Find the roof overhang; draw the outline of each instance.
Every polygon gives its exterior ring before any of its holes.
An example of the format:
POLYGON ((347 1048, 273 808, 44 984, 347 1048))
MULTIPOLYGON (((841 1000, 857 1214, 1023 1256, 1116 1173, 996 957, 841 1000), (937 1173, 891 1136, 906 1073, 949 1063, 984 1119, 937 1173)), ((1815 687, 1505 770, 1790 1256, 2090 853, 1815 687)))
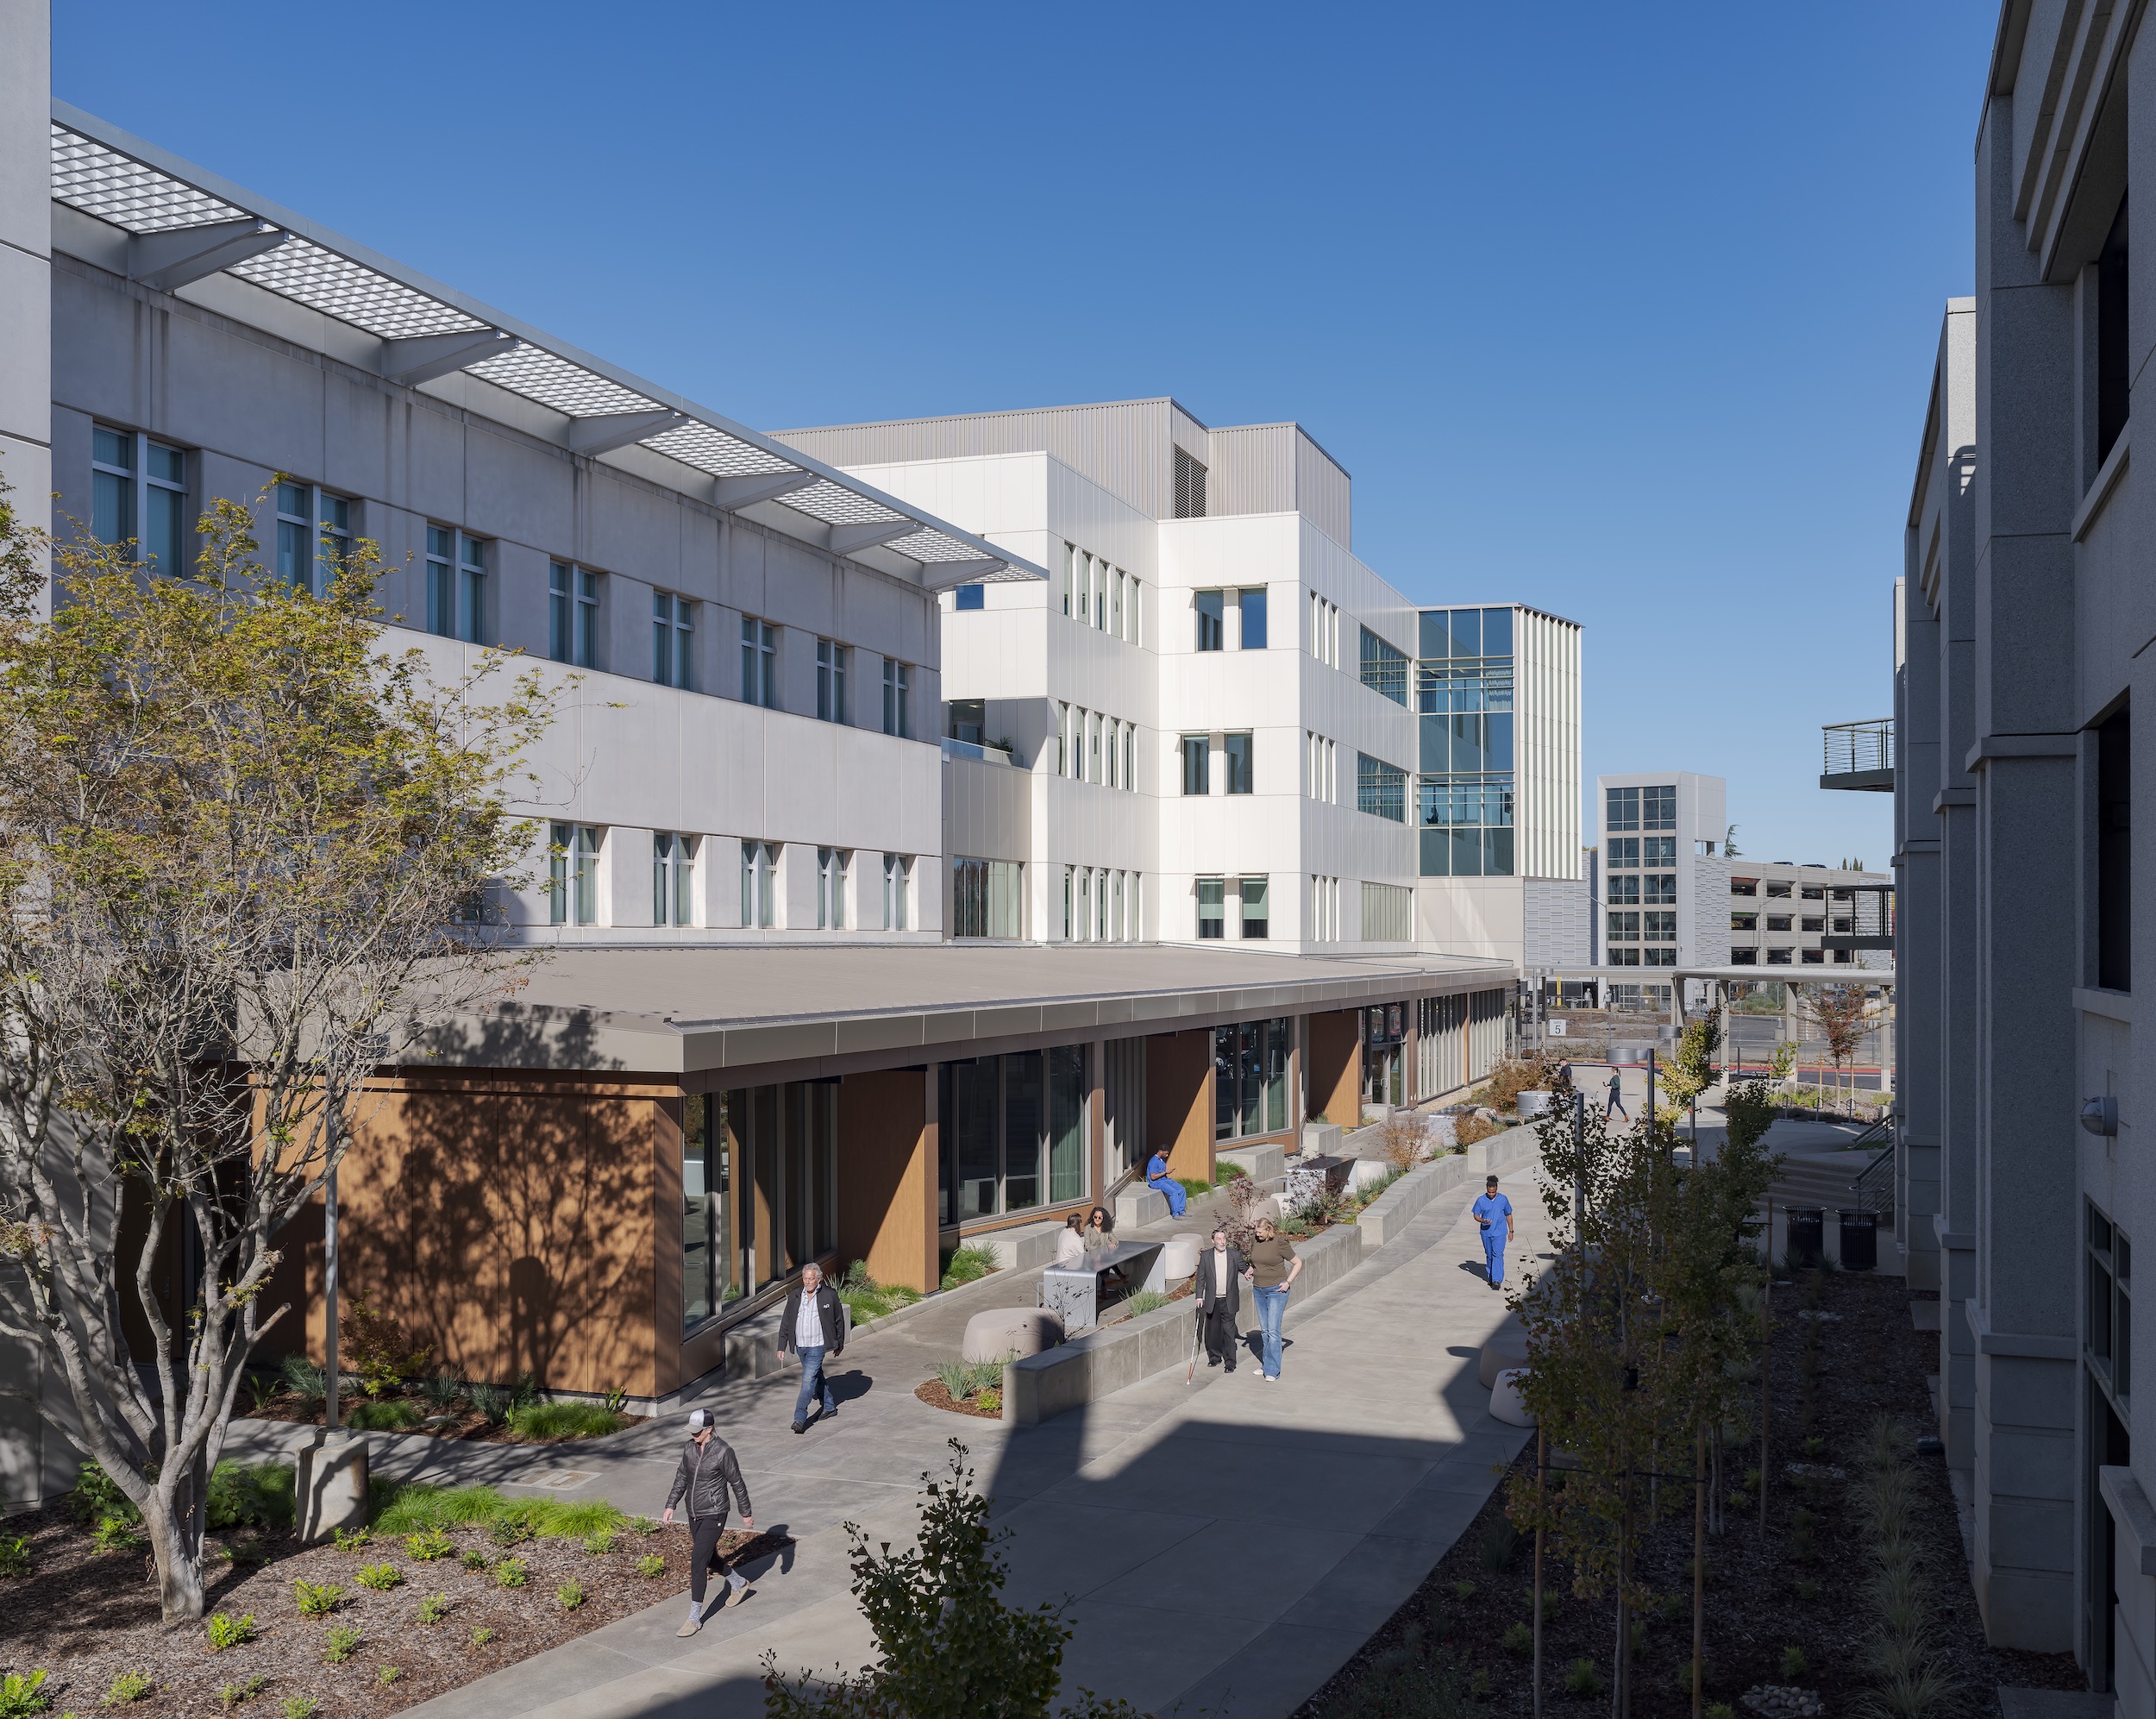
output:
POLYGON ((580 349, 57 99, 50 130, 52 200, 125 235, 132 278, 166 292, 219 273, 279 296, 376 338, 379 374, 411 386, 461 371, 559 415, 561 445, 592 459, 632 446, 664 456, 683 468, 676 488, 724 511, 741 511, 782 534, 936 591, 964 583, 1047 579, 1046 570, 718 413, 580 349))

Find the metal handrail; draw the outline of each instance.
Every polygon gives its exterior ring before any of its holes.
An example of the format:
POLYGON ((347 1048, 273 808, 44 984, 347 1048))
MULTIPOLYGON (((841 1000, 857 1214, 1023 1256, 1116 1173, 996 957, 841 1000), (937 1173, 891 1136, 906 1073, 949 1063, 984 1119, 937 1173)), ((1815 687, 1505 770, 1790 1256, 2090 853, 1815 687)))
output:
MULTIPOLYGON (((1896 1146, 1894 1125, 1894 1112, 1889 1111, 1886 1115, 1865 1131, 1852 1145, 1852 1150, 1879 1134, 1885 1135, 1887 1144, 1850 1183, 1851 1189, 1858 1197, 1859 1208, 1865 1208, 1871 1198, 1865 1186, 1883 1165, 1890 1164, 1895 1160, 1896 1146)), ((1891 1209, 1894 1185, 1890 1176, 1886 1184, 1886 1197, 1882 1204, 1883 1209, 1891 1209)))
POLYGON ((1893 718, 1886 718, 1824 725, 1822 733, 1824 772, 1829 775, 1845 775, 1893 769, 1893 718))

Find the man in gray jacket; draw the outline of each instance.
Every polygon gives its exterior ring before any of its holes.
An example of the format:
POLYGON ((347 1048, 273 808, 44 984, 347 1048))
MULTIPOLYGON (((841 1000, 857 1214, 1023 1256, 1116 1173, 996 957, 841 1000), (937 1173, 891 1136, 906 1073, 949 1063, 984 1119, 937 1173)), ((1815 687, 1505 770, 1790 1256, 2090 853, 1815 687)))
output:
POLYGON ((1200 1256, 1194 1291, 1204 1330, 1208 1366, 1225 1365, 1228 1373, 1234 1372, 1238 1344, 1239 1283, 1247 1264, 1240 1250, 1230 1245, 1225 1227, 1216 1227, 1211 1236, 1211 1246, 1200 1256))
POLYGON ((747 1585, 737 1571, 728 1568, 717 1550, 727 1524, 729 1494, 740 1504, 745 1530, 754 1532, 752 1504, 731 1446, 716 1436, 705 1411, 696 1408, 689 1415, 690 1440, 683 1453, 661 1519, 667 1526, 674 1523, 675 1505, 686 1497, 689 1525, 693 1532, 692 1602, 688 1617, 677 1634, 690 1637, 700 1630, 708 1571, 718 1568, 725 1577, 730 1596, 747 1585))

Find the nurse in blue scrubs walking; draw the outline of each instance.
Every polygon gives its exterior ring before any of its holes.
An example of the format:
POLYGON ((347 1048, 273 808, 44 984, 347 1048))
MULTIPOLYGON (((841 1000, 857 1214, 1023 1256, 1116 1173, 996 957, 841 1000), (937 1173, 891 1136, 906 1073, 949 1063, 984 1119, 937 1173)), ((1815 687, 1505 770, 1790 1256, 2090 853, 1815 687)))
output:
POLYGON ((1475 1201, 1471 1209, 1481 1228, 1489 1283, 1494 1290, 1501 1289, 1503 1282, 1505 1249, 1514 1231, 1513 1208, 1508 1197, 1499 1191, 1499 1178, 1494 1173, 1487 1177, 1486 1192, 1475 1201))

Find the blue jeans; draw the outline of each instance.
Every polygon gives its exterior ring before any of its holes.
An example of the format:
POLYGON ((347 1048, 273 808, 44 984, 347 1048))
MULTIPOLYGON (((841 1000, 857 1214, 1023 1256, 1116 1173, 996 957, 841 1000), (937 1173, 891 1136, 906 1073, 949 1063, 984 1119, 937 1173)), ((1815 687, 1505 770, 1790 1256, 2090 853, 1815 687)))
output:
POLYGON ((820 1388, 822 1413, 826 1416, 835 1415, 838 1404, 823 1371, 826 1351, 823 1346, 800 1348, 799 1354, 801 1365, 801 1383, 793 1415, 795 1423, 805 1421, 808 1409, 820 1388))
POLYGON ((1503 1280, 1506 1233, 1493 1220, 1483 1231, 1482 1237, 1489 1281, 1494 1286, 1501 1285, 1503 1280))
POLYGON ((1181 1184, 1171 1177, 1163 1176, 1150 1180, 1150 1185, 1162 1193, 1167 1201, 1173 1217, 1180 1218, 1186 1214, 1187 1192, 1181 1184))
POLYGON ((1286 1287, 1256 1288, 1253 1292, 1260 1321, 1263 1339, 1262 1370, 1266 1377, 1279 1378, 1282 1366, 1282 1321, 1289 1292, 1286 1287))

